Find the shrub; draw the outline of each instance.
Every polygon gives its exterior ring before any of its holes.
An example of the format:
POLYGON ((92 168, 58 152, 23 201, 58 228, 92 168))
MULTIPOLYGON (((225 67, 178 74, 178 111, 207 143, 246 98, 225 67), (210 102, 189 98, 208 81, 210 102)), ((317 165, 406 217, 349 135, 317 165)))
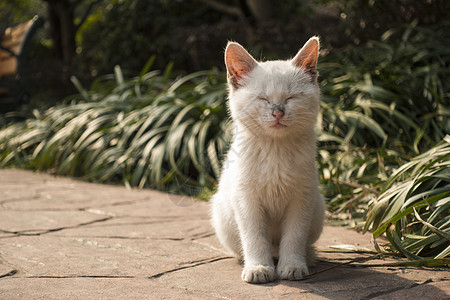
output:
POLYGON ((321 64, 322 86, 322 110, 323 118, 319 161, 326 193, 330 200, 330 208, 336 212, 352 211, 353 216, 364 215, 368 202, 374 200, 394 170, 406 163, 413 157, 429 149, 441 141, 450 130, 448 119, 450 112, 447 105, 449 94, 448 66, 450 62, 450 54, 445 46, 443 37, 449 37, 449 22, 434 28, 424 28, 413 25, 404 26, 386 32, 380 41, 371 41, 367 46, 358 48, 351 47, 345 51, 325 56, 321 64))
POLYGON ((0 131, 0 166, 16 165, 39 170, 50 170, 57 174, 83 177, 88 180, 104 182, 119 182, 132 186, 156 188, 194 194, 199 191, 188 191, 188 187, 212 186, 219 172, 221 156, 227 146, 225 133, 226 127, 225 88, 218 81, 219 74, 215 71, 198 72, 170 81, 168 73, 161 75, 156 71, 150 72, 129 80, 124 80, 120 68, 116 67, 115 83, 110 76, 102 78, 95 83, 90 91, 83 90, 77 80, 73 79, 80 89, 80 95, 70 99, 68 103, 51 108, 44 113, 22 123, 14 124, 0 131))
POLYGON ((446 136, 444 140, 430 150, 416 157, 396 170, 386 184, 380 197, 371 203, 364 230, 372 229, 375 238, 385 232, 390 242, 390 246, 407 257, 420 260, 424 257, 431 257, 438 259, 449 257, 450 251, 450 136, 446 136))

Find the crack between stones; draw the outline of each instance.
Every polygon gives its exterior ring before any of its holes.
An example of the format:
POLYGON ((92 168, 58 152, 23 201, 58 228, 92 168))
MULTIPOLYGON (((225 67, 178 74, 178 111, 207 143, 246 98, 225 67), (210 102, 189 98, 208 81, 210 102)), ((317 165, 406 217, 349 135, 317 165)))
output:
POLYGON ((150 279, 156 279, 165 275, 182 270, 196 267, 198 266, 207 264, 219 261, 222 260, 229 259, 233 258, 230 256, 222 256, 218 257, 190 262, 186 265, 175 268, 153 275, 149 277, 146 278, 150 279))
POLYGON ((104 227, 109 227, 121 225, 121 226, 138 225, 147 225, 160 224, 176 222, 192 221, 194 219, 186 218, 181 218, 176 216, 172 217, 150 216, 143 216, 121 215, 115 215, 114 218, 119 219, 124 219, 129 218, 146 220, 144 221, 136 221, 118 224, 105 224, 104 227))
POLYGON ((193 241, 200 239, 209 237, 214 235, 216 233, 210 232, 202 232, 204 233, 200 233, 192 235, 189 239, 193 241))
MULTIPOLYGON (((64 230, 69 229, 79 228, 84 226, 102 222, 104 222, 113 218, 112 216, 109 216, 104 218, 95 220, 88 222, 82 223, 72 226, 66 226, 55 228, 44 230, 31 230, 13 231, 1 230, 0 228, 0 232, 6 233, 8 234, 12 234, 15 236, 39 236, 41 235, 64 230)), ((2 238, 6 238, 8 237, 4 237, 2 238)))
POLYGON ((9 277, 13 276, 19 272, 19 270, 17 269, 10 263, 2 257, 1 252, 0 254, 0 263, 3 265, 7 266, 11 269, 10 271, 6 273, 0 274, 0 279, 2 278, 9 277))
MULTIPOLYGON (((36 212, 49 211, 53 212, 72 211, 85 211, 89 212, 89 210, 94 210, 102 208, 113 207, 117 206, 128 205, 151 200, 149 197, 144 197, 146 198, 139 199, 111 202, 113 203, 107 203, 93 207, 68 208, 54 209, 56 208, 44 208, 28 209, 24 209, 4 208, 11 211, 26 212, 36 212)), ((13 199, 0 201, 0 205, 2 208, 5 204, 13 202, 21 202, 29 200, 34 201, 42 199, 38 197, 33 197, 25 200, 21 199, 13 199)))
MULTIPOLYGON (((141 277, 129 275, 130 276, 124 275, 58 275, 51 275, 29 276, 22 277, 20 278, 35 279, 69 279, 78 278, 115 279, 129 279, 138 278, 155 279, 170 273, 203 265, 227 259, 233 258, 229 256, 221 256, 217 257, 206 259, 189 262, 187 265, 168 270, 148 277, 141 277)), ((5 275, 0 275, 0 279, 1 278, 14 275, 18 272, 17 270, 13 270, 5 275)))
POLYGON ((173 238, 169 237, 163 238, 143 237, 137 237, 117 236, 84 236, 68 235, 70 236, 62 235, 54 235, 58 237, 71 238, 78 238, 95 239, 93 238, 100 239, 113 239, 132 240, 163 240, 178 241, 182 241, 187 239, 185 238, 173 238))
POLYGON ((139 278, 135 276, 117 275, 60 275, 62 276, 54 275, 42 275, 40 276, 27 276, 22 278, 33 279, 64 279, 85 278, 95 278, 114 279, 122 279, 139 278))
POLYGON ((0 279, 13 276, 18 273, 18 270, 14 269, 9 272, 4 274, 0 274, 0 279))

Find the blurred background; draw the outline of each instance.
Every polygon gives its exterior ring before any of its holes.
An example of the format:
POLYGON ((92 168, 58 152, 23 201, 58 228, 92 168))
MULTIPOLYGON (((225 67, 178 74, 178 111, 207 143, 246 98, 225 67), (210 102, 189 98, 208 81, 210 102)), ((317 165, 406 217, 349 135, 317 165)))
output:
POLYGON ((265 0, 114 0, 17 0, 0 2, 0 30, 29 20, 37 14, 46 21, 44 28, 38 31, 32 45, 30 73, 34 95, 44 94, 48 101, 56 101, 55 97, 65 96, 75 91, 69 79, 72 74, 88 85, 97 76, 112 73, 115 65, 120 65, 124 74, 137 75, 151 56, 156 55, 153 69, 163 69, 171 62, 176 72, 185 73, 216 67, 223 70, 223 51, 228 39, 244 44, 259 59, 287 58, 293 55, 311 35, 320 35, 322 44, 322 54, 339 51, 344 48, 366 44, 370 40, 378 40, 383 33, 390 29, 413 22, 420 26, 432 26, 448 20, 450 8, 449 0, 419 0, 415 1, 401 0, 289 0, 283 1, 265 0))
POLYGON ((0 95, 0 167, 17 167, 81 178, 88 181, 155 189, 209 199, 216 187, 224 155, 227 151, 233 130, 226 108, 227 91, 223 52, 228 40, 238 41, 258 59, 286 59, 293 56, 311 35, 320 35, 319 82, 322 94, 318 127, 318 165, 323 193, 327 200, 327 222, 364 231, 371 230, 376 238, 384 233, 390 242, 379 251, 409 257, 412 265, 448 265, 450 221, 450 77, 450 0, 167 0, 1 0, 0 5, 0 30, 31 20, 36 14, 45 21, 32 38, 27 59, 28 67, 25 73, 31 96, 7 102, 0 95))

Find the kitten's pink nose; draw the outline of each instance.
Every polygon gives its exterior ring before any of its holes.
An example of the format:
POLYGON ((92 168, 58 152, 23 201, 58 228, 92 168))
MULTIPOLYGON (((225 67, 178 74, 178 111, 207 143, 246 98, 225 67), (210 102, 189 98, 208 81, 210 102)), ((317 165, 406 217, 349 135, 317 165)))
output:
POLYGON ((284 116, 284 112, 281 110, 274 110, 272 113, 272 114, 276 119, 278 121, 284 116))

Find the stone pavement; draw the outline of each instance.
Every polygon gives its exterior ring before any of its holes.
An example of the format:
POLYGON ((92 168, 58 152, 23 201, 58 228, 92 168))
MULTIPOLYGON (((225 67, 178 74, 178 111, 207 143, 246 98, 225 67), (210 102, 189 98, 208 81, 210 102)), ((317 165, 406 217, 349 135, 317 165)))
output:
MULTIPOLYGON (((281 281, 260 285, 247 284, 240 279, 241 268, 236 259, 229 257, 223 250, 216 239, 209 222, 207 203, 197 202, 189 198, 148 190, 130 190, 122 187, 94 184, 21 170, 8 169, 0 171, 0 299, 273 299, 439 299, 450 298, 450 275, 448 269, 367 267, 367 264, 378 264, 383 261, 375 260, 344 266, 316 274, 301 281, 281 281)), ((373 249, 369 235, 361 235, 353 231, 327 225, 318 243, 320 262, 312 271, 317 272, 356 258, 365 258, 369 254, 335 253, 324 251, 342 247, 360 249, 373 249)))

